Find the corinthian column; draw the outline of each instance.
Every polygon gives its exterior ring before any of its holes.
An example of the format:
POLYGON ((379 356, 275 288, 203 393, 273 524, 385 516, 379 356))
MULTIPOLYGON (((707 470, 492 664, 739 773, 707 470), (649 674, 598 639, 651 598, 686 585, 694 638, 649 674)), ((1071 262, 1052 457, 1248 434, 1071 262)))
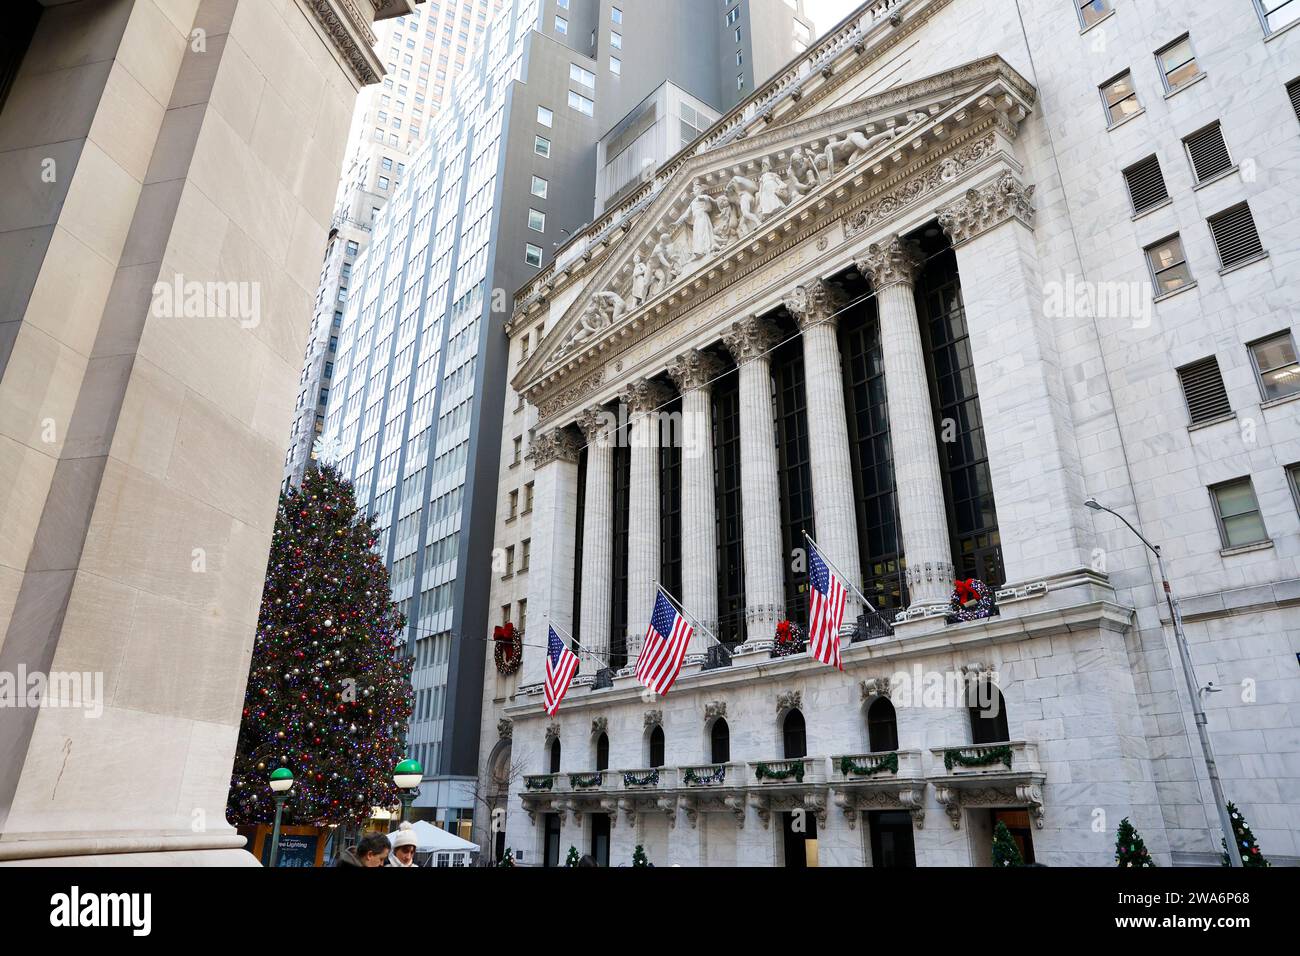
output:
POLYGON ((640 378, 626 387, 618 397, 626 405, 631 423, 627 579, 627 644, 628 666, 634 665, 650 618, 655 596, 654 588, 661 570, 659 453, 660 435, 659 409, 671 396, 667 386, 640 378))
MULTIPOLYGON (((715 356, 692 348, 677 358, 667 371, 682 393, 682 555, 682 601, 688 611, 712 631, 716 631, 718 614, 716 506, 713 460, 713 444, 710 382, 722 371, 723 363, 715 356)), ((700 628, 695 628, 688 654, 705 654, 711 641, 700 628)))
MULTIPOLYGON (((820 279, 804 284, 785 297, 784 303, 803 331, 807 415, 808 423, 815 527, 818 542, 827 557, 860 590, 862 583, 854 490, 845 407, 841 359, 837 336, 838 319, 833 288, 820 279)), ((862 609, 856 593, 850 588, 846 601, 845 620, 852 621, 862 609)))
POLYGON ((577 466, 580 447, 577 433, 566 427, 534 434, 527 456, 534 468, 534 514, 532 532, 531 572, 528 583, 528 635, 524 649, 521 685, 543 682, 547 627, 553 623, 564 634, 572 633, 572 605, 576 535, 577 466))
POLYGON ((946 606, 952 587, 953 567, 934 421, 913 287, 923 261, 915 244, 894 236, 884 242, 872 244, 855 265, 870 277, 877 294, 895 479, 911 611, 946 606))
POLYGON ((724 343, 738 364, 739 387, 742 500, 747 641, 771 638, 784 605, 777 453, 769 351, 779 339, 771 324, 754 315, 740 320, 724 333, 724 343))
POLYGON ((585 477, 582 553, 582 581, 580 615, 582 644, 607 666, 610 652, 611 590, 609 579, 612 565, 613 501, 613 456, 612 433, 615 417, 603 408, 593 407, 585 412, 578 423, 587 441, 587 461, 585 477))

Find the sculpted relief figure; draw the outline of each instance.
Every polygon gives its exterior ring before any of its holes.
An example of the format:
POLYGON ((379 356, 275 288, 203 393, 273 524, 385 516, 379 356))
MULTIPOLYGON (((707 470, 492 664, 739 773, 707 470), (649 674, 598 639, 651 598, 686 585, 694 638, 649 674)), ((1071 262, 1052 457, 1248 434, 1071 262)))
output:
POLYGON ((676 279, 678 270, 670 249, 671 240, 669 234, 665 232, 660 234, 659 239, 651 253, 649 265, 651 277, 649 292, 649 297, 654 298, 676 279))
POLYGON ((759 181, 758 192, 758 207, 760 216, 765 219, 776 213, 785 206, 785 202, 789 197, 786 187, 780 176, 773 171, 769 158, 764 158, 762 162, 762 170, 759 181))
POLYGON ((714 247, 714 229, 712 217, 715 202, 706 193, 704 185, 698 179, 693 185, 693 197, 681 217, 676 220, 676 225, 682 225, 689 220, 692 238, 691 245, 691 260, 697 260, 710 254, 714 247))
POLYGON ((646 300, 650 282, 649 267, 642 257, 640 253, 634 255, 630 295, 633 308, 642 305, 646 300))
POLYGON ((593 298, 602 315, 605 325, 614 324, 620 321, 627 312, 627 305, 622 296, 615 292, 607 290, 595 294, 593 298))
POLYGON ((748 234, 761 225, 761 220, 756 212, 758 185, 746 177, 734 176, 727 185, 727 191, 736 205, 739 214, 738 235, 742 237, 748 234))
POLYGON ((731 243, 735 239, 740 217, 739 208, 729 192, 725 190, 715 201, 718 211, 718 218, 715 224, 715 251, 721 250, 731 243))
POLYGON ((581 343, 591 338, 606 328, 610 321, 600 307, 595 298, 589 301, 581 316, 580 320, 570 337, 559 350, 558 354, 562 355, 570 351, 581 343))

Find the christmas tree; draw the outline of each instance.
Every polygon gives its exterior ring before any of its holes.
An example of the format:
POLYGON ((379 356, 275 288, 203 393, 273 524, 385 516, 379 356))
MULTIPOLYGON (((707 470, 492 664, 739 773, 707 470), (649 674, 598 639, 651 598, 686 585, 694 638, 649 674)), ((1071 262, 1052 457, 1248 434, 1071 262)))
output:
POLYGON ((332 467, 307 473, 300 488, 282 494, 274 528, 226 813, 234 824, 270 823, 275 814, 267 777, 280 766, 290 769, 295 781, 285 805, 283 824, 359 826, 371 817, 372 808, 398 803, 392 772, 404 755, 407 724, 412 711, 411 660, 399 655, 405 621, 390 599, 388 572, 376 551, 372 520, 359 518, 351 487, 332 467))
POLYGON ((1142 839, 1127 817, 1121 821, 1117 831, 1115 860, 1118 867, 1129 867, 1154 868, 1155 864, 1144 845, 1142 839))
POLYGON ((507 847, 504 852, 501 859, 498 861, 497 866, 511 868, 515 867, 515 864, 513 852, 511 848, 507 847))
POLYGON ((649 862, 642 845, 638 844, 634 850, 633 859, 632 863, 633 867, 649 867, 649 862))
POLYGON ((993 837, 992 852, 993 865, 997 867, 1020 867, 1024 865, 1018 846, 1003 821, 999 821, 996 826, 993 837))
POLYGON ((577 850, 575 846, 571 846, 566 857, 565 866, 570 868, 574 868, 578 867, 580 858, 577 850))
MULTIPOLYGON (((1262 854, 1251 829, 1234 803, 1228 802, 1227 807, 1234 832, 1235 846, 1240 854, 1242 867, 1267 867, 1271 865, 1262 854)), ((1230 866, 1226 843, 1220 840, 1224 850, 1223 859, 1223 866, 1230 866)))

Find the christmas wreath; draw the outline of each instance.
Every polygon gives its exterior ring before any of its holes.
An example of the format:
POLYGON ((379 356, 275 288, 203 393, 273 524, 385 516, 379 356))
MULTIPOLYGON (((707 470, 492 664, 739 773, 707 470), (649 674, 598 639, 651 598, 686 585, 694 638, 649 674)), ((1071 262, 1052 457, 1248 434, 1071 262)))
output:
POLYGON ((494 660, 497 671, 503 676, 510 676, 518 670, 522 661, 522 631, 516 632, 513 623, 508 622, 494 628, 494 660))
POLYGON ((949 611, 946 617, 947 623, 957 623, 987 618, 997 613, 993 593, 984 582, 974 578, 955 581, 954 588, 950 601, 949 611))
POLYGON ((782 620, 777 625, 775 635, 774 644, 770 657, 779 658, 801 653, 806 649, 806 642, 802 631, 798 625, 788 620, 782 620))

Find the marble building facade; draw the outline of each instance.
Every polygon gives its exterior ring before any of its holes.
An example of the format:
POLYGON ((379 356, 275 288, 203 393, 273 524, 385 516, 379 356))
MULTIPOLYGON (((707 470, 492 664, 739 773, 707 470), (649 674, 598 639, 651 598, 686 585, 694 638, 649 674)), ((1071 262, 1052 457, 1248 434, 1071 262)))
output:
POLYGON ((1176 4, 1028 4, 943 0, 877 0, 860 8, 577 238, 585 250, 567 269, 546 268, 515 297, 496 540, 509 565, 494 568, 493 607, 524 631, 522 667, 508 675, 487 665, 481 784, 504 808, 496 850, 510 846, 524 865, 555 863, 571 845, 621 864, 640 843, 657 865, 988 865, 992 827, 1001 819, 1039 863, 1111 866, 1118 821, 1131 818, 1160 864, 1216 865, 1219 835, 1154 559, 1119 521, 1084 507, 1093 494, 1162 545, 1197 667, 1224 786, 1276 862, 1294 862, 1300 850, 1300 612, 1299 415, 1294 377, 1297 119, 1287 99, 1300 68, 1295 35, 1261 23, 1251 2, 1198 11, 1176 4), (773 656, 776 622, 806 618, 807 591, 799 560, 804 530, 877 609, 852 600, 841 673, 802 654, 773 656), (652 698, 630 674, 658 583, 668 584, 702 626, 670 693, 652 698), (584 664, 556 717, 541 708, 542 654, 550 624, 582 645, 584 664), (997 593, 998 616, 952 625, 944 616, 954 577, 979 577, 997 593), (1206 357, 1214 358, 1227 408, 1206 419, 1186 383, 1206 357), (1217 123, 1234 162, 1206 177, 1186 142, 1217 123), (1126 173, 1154 155, 1166 200, 1142 205, 1126 173), (1173 76, 1163 52, 1186 39, 1196 59, 1173 76), (1185 271, 1171 277, 1156 248, 1174 236, 1185 271), (1224 233, 1222 211, 1243 209, 1253 232, 1224 233), (1145 289, 1120 310, 1104 305, 1116 289, 1145 289), (1137 104, 1121 105, 1111 80, 1124 74, 1137 104), (1060 290, 1095 289, 1085 306, 1060 290))

